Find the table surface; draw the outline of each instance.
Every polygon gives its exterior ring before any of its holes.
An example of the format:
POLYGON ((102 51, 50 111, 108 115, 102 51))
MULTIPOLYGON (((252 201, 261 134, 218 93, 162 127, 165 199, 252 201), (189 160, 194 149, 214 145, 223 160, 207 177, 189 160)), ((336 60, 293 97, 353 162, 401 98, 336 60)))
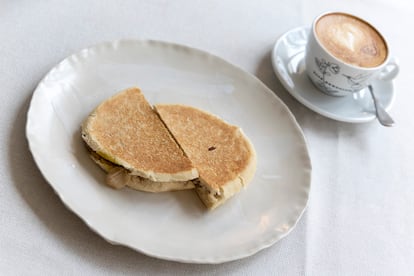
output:
POLYGON ((1 86, 0 155, 2 167, 0 173, 0 273, 5 275, 56 274, 174 274, 288 275, 414 275, 414 141, 414 125, 412 104, 414 96, 410 82, 414 77, 410 68, 414 61, 412 27, 414 23, 414 6, 408 1, 358 0, 342 1, 303 0, 213 1, 155 0, 129 1, 93 0, 35 1, 24 0, 20 1, 0 1, 0 82, 1 86), (121 38, 156 39, 184 44, 213 53, 257 76, 285 102, 295 116, 306 136, 313 165, 312 186, 308 208, 294 230, 286 237, 272 246, 248 258, 218 265, 183 264, 151 258, 124 247, 111 245, 93 232, 74 214, 65 207, 42 176, 32 158, 25 136, 26 115, 34 88, 49 69, 70 54, 90 45, 121 38), (292 98, 275 76, 271 66, 270 53, 278 36, 295 27, 309 24, 320 13, 329 10, 347 11, 362 16, 379 28, 389 40, 391 53, 400 59, 401 71, 394 83, 397 96, 391 112, 397 124, 391 128, 384 128, 375 121, 362 124, 348 124, 327 119, 311 111, 292 98))

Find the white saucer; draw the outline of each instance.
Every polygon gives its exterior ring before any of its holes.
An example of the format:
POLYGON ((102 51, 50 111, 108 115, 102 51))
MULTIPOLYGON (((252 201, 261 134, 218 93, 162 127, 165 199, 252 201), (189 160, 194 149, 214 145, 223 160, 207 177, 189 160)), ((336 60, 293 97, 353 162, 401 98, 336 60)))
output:
MULTIPOLYGON (((370 94, 367 88, 361 91, 345 97, 335 97, 323 94, 313 85, 306 75, 304 58, 306 45, 308 37, 309 28, 305 27, 298 27, 283 34, 277 41, 272 52, 272 65, 277 76, 283 85, 289 92, 294 97, 301 103, 310 109, 324 116, 335 120, 352 123, 361 123, 370 121, 376 119, 374 105, 370 94)), ((385 81, 375 80, 372 85, 380 101, 386 110, 390 109, 395 98, 395 94, 392 81, 385 81)))

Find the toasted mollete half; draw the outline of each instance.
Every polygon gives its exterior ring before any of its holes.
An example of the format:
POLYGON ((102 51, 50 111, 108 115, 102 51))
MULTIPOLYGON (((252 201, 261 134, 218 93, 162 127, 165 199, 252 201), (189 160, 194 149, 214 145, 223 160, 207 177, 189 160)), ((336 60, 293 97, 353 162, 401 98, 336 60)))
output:
POLYGON ((107 184, 115 188, 120 188, 126 186, 143 191, 154 192, 189 189, 194 188, 194 184, 190 181, 198 177, 198 171, 171 135, 168 130, 138 88, 129 88, 113 96, 100 104, 88 117, 82 125, 82 137, 86 144, 94 161, 107 172, 107 184))
POLYGON ((240 128, 229 124, 216 116, 209 113, 193 107, 181 105, 155 105, 155 109, 180 146, 199 172, 199 178, 193 181, 195 184, 197 193, 201 200, 209 209, 213 209, 220 205, 237 193, 251 181, 254 175, 256 168, 256 154, 254 148, 249 140, 240 128))

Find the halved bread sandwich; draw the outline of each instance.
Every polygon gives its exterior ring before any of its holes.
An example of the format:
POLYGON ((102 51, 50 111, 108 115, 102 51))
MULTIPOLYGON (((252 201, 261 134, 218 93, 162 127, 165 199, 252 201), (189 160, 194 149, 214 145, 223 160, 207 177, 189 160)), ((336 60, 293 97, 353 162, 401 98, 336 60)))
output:
POLYGON ((213 209, 222 204, 228 199, 237 193, 251 181, 254 175, 256 168, 256 154, 254 148, 249 140, 240 128, 229 124, 214 115, 193 107, 181 105, 155 105, 155 110, 181 147, 197 169, 199 173, 199 178, 193 181, 196 187, 196 192, 207 208, 213 209))
POLYGON ((150 192, 157 192, 195 188, 192 180, 198 177, 198 171, 176 142, 138 88, 129 88, 117 94, 100 104, 88 117, 82 125, 82 138, 86 142, 92 158, 97 164, 107 172, 107 184, 115 188, 120 188, 126 186, 139 190, 150 192))

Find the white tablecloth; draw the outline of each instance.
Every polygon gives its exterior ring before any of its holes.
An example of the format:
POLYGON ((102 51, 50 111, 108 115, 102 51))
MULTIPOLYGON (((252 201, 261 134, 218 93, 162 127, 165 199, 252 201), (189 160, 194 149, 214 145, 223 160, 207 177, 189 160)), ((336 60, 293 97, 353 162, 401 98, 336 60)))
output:
POLYGON ((414 115, 413 111, 414 91, 411 85, 413 79, 414 49, 413 44, 414 8, 409 1, 368 0, 364 1, 278 0, 239 1, 235 0, 219 1, 150 0, 132 1, 91 0, 37 1, 0 1, 0 159, 0 275, 36 275, 169 274, 176 275, 191 274, 212 275, 216 274, 243 275, 414 275, 414 115), (295 229, 286 237, 269 248, 245 259, 217 265, 184 264, 151 258, 124 247, 111 245, 94 233, 75 215, 65 207, 42 176, 31 157, 25 136, 26 113, 35 86, 49 69, 65 57, 87 46, 121 38, 148 38, 174 42, 199 48, 219 56, 254 74, 276 93, 289 107, 302 127, 307 139, 313 165, 312 186, 308 208, 295 229), (274 75, 270 60, 270 52, 277 37, 293 27, 309 24, 316 15, 326 10, 340 10, 360 15, 378 27, 388 38, 392 54, 400 58, 401 72, 395 82, 396 97, 391 113, 397 123, 395 127, 385 128, 374 122, 362 124, 347 124, 325 118, 307 109, 290 96, 274 75))

